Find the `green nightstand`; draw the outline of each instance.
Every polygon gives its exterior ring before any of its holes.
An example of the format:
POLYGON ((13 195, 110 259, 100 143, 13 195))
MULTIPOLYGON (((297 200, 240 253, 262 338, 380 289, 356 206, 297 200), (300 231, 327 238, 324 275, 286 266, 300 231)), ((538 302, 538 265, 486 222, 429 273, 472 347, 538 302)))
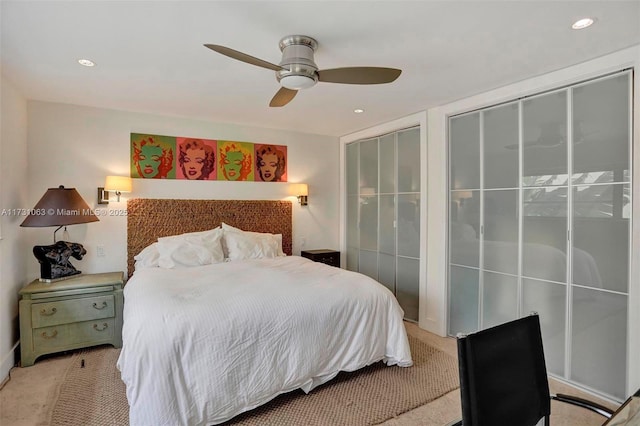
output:
POLYGON ((21 297, 19 304, 21 363, 23 367, 33 365, 37 357, 45 354, 103 344, 111 344, 117 348, 122 346, 123 296, 124 275, 122 271, 96 274, 82 274, 72 278, 50 283, 35 280, 18 292, 21 297))

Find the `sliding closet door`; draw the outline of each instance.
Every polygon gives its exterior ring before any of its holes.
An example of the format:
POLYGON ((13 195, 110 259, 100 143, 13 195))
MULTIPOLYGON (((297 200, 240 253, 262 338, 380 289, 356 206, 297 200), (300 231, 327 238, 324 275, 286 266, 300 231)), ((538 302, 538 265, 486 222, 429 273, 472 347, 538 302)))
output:
POLYGON ((346 145, 347 229, 347 269, 360 272, 378 281, 394 293, 405 313, 405 318, 418 322, 420 243, 420 128, 412 128, 375 138, 354 142, 346 145))
POLYGON ((628 300, 630 263, 631 173, 631 104, 632 80, 630 71, 616 74, 475 112, 449 118, 449 335, 472 332, 536 312, 540 315, 547 370, 552 374, 613 398, 624 399, 626 386, 628 300))
POLYGON ((468 114, 450 119, 450 198, 449 221, 450 230, 449 249, 449 334, 467 333, 479 330, 480 252, 480 228, 481 222, 480 211, 480 113, 468 114))
POLYGON ((359 176, 360 198, 359 255, 359 264, 358 271, 376 280, 378 279, 378 204, 379 200, 378 189, 378 138, 364 141, 359 144, 359 164, 360 172, 359 176))
POLYGON ((396 290, 396 196, 397 169, 395 133, 379 137, 379 151, 381 160, 379 165, 380 203, 379 231, 380 233, 378 261, 378 280, 395 294, 396 290))
POLYGON ((570 375, 571 379, 621 399, 625 398, 626 370, 627 313, 629 281, 629 247, 631 207, 630 163, 631 119, 631 79, 628 73, 572 88, 573 106, 573 172, 571 176, 572 192, 572 273, 570 299, 572 304, 570 375))
POLYGON ((347 194, 346 241, 347 250, 346 257, 346 269, 357 272, 359 263, 358 261, 359 247, 359 227, 358 223, 359 211, 359 144, 350 144, 346 146, 346 190, 347 194))
POLYGON ((511 103, 479 112, 455 118, 450 121, 451 176, 452 188, 450 198, 450 286, 449 334, 471 332, 517 318, 518 312, 519 236, 519 178, 518 103, 511 103))
POLYGON ((483 204, 482 214, 483 222, 482 263, 481 322, 483 328, 493 326, 517 318, 518 295, 519 189, 518 103, 512 103, 482 111, 482 134, 483 204))
POLYGON ((567 89, 525 99, 522 103, 522 160, 523 168, 522 267, 522 315, 532 312, 539 312, 544 345, 546 363, 548 372, 561 376, 565 375, 565 356, 567 297, 568 191, 568 120, 567 116, 568 100, 567 89))
POLYGON ((396 296, 405 313, 405 317, 418 322, 419 278, 420 249, 420 128, 415 128, 396 133, 397 143, 397 215, 397 254, 396 277, 396 296))

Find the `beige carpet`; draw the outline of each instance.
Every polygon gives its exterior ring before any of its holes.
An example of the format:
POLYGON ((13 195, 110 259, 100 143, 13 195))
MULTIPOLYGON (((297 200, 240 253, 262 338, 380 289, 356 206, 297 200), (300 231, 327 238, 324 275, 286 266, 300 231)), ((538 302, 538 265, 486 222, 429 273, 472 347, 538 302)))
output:
POLYGON ((86 349, 75 353, 61 383, 58 398, 53 407, 51 425, 121 426, 129 424, 128 413, 128 404, 125 392, 126 388, 120 377, 120 373, 116 366, 120 350, 109 346, 86 349))
MULTIPOLYGON (((353 373, 342 373, 332 381, 316 389, 307 395, 300 391, 279 396, 264 406, 238 416, 225 424, 246 426, 291 425, 325 426, 330 425, 368 425, 377 424, 435 399, 458 387, 457 363, 454 358, 409 335, 414 364, 412 368, 387 367, 379 363, 353 373)), ((120 351, 111 348, 96 348, 76 353, 61 385, 59 396, 53 408, 51 425, 128 425, 128 408, 124 387, 115 364, 120 351), (80 366, 84 359, 84 367, 80 366)))

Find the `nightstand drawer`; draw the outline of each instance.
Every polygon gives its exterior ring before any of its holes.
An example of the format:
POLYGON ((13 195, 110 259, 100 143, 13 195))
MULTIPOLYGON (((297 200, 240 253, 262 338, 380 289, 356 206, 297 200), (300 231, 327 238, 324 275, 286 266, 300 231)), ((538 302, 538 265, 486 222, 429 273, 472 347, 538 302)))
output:
POLYGON ((37 328, 97 319, 115 317, 114 295, 105 295, 82 298, 71 299, 45 303, 34 303, 31 307, 31 315, 33 328, 37 328))
POLYGON ((61 348, 66 348, 70 346, 88 342, 94 343, 103 341, 108 342, 113 338, 115 327, 115 319, 112 318, 90 321, 39 328, 33 330, 33 341, 34 349, 40 351, 61 348))
POLYGON ((319 249, 315 250, 307 250, 301 251, 301 256, 308 258, 314 261, 326 264, 331 266, 340 267, 340 252, 338 251, 326 249, 319 249))
POLYGON ((333 266, 338 266, 339 260, 338 256, 337 255, 334 255, 330 256, 319 256, 314 259, 314 261, 327 264, 333 266))

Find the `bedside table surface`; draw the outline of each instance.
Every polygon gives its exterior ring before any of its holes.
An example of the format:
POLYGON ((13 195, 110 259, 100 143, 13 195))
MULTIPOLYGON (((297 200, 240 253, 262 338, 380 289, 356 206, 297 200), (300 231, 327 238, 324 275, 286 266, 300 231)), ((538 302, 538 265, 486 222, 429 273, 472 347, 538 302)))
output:
POLYGON ((102 285, 124 285, 124 272, 119 272, 115 272, 91 274, 80 274, 71 278, 53 282, 41 282, 36 279, 19 291, 19 295, 25 295, 48 292, 80 289, 90 287, 94 287, 102 285))
POLYGON ((320 254, 337 253, 337 251, 336 250, 328 249, 315 249, 313 250, 304 250, 301 252, 312 254, 320 254))

